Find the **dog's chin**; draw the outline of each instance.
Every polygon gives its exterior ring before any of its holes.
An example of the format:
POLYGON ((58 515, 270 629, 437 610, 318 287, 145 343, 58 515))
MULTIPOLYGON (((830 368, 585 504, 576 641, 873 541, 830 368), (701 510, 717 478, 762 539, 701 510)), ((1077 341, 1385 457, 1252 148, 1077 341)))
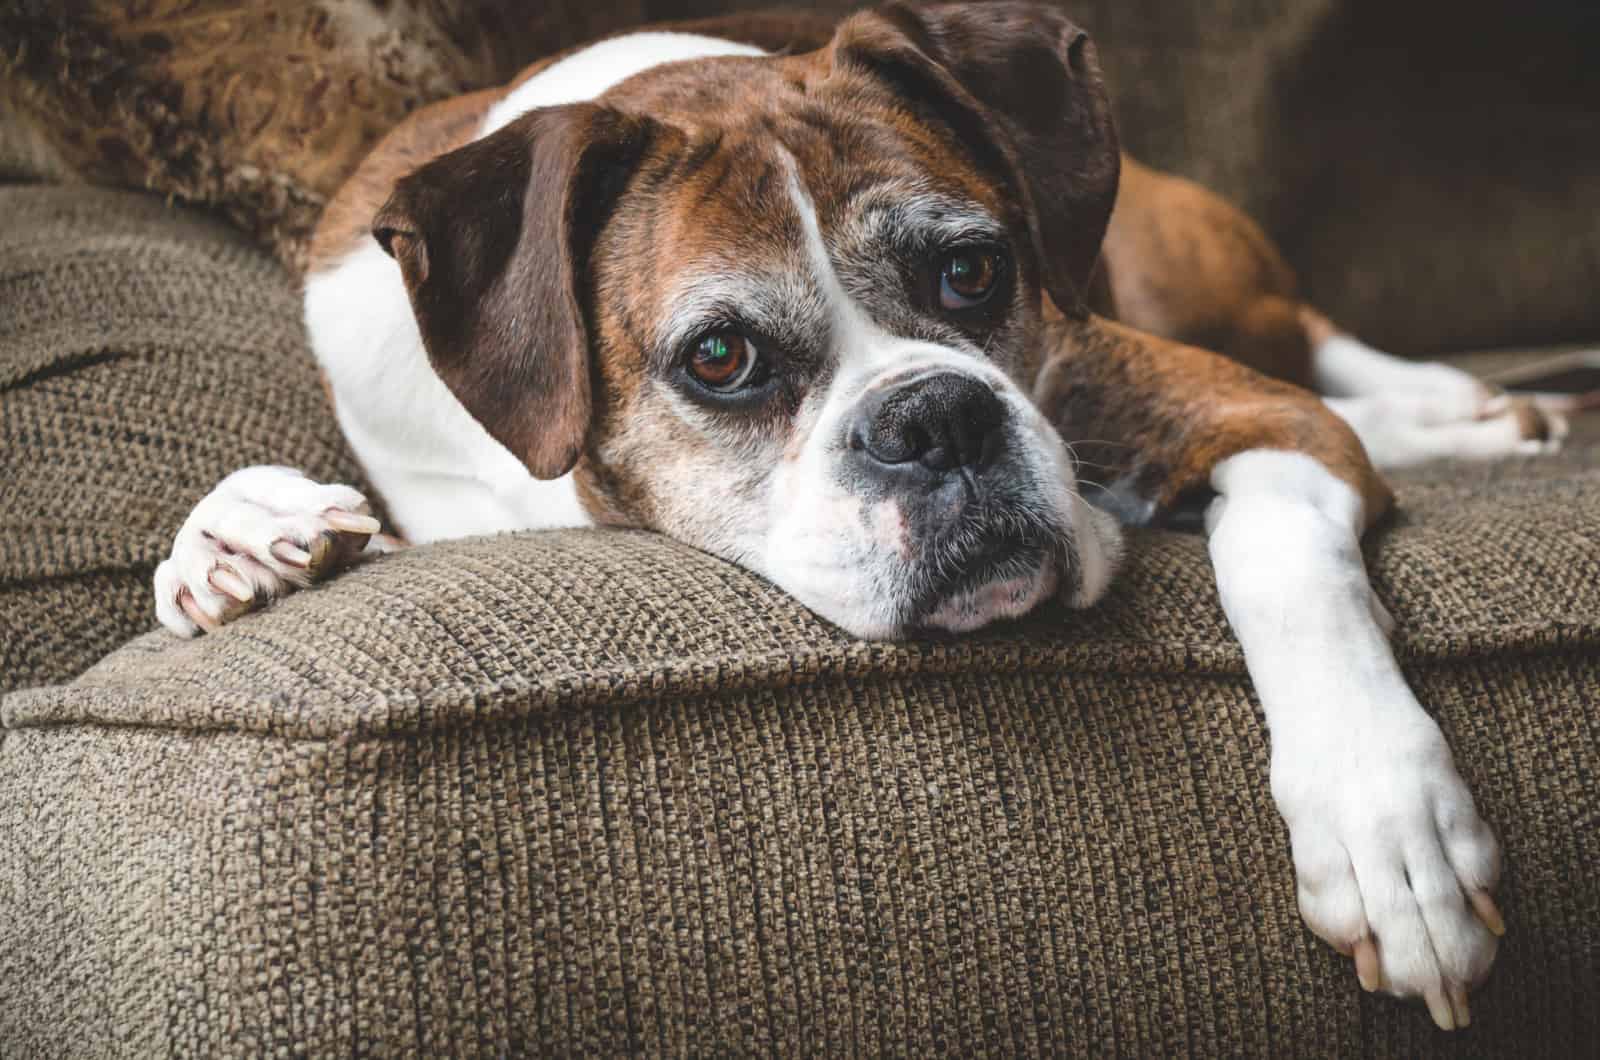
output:
POLYGON ((911 569, 899 564, 876 572, 858 571, 849 595, 858 606, 800 591, 794 595, 811 609, 852 634, 865 639, 893 640, 931 634, 943 635, 967 633, 999 621, 1021 617, 1060 592, 1063 570, 1071 570, 1075 560, 1061 551, 1067 546, 1050 541, 992 539, 958 557, 946 556, 938 563, 911 569))
POLYGON ((963 565, 945 567, 947 573, 936 581, 926 572, 895 572, 910 579, 885 576, 864 578, 864 584, 879 586, 878 595, 861 591, 865 586, 858 582, 854 607, 819 594, 790 590, 805 606, 855 636, 872 640, 901 640, 923 635, 952 635, 970 632, 1002 620, 1020 618, 1059 592, 1063 559, 1052 550, 1029 544, 1012 547, 997 546, 993 553, 973 557, 963 565), (897 591, 886 589, 898 582, 897 591))
POLYGON ((1033 550, 1033 554, 1025 558, 1011 558, 983 576, 964 578, 961 586, 923 610, 913 624, 915 629, 955 634, 971 632, 995 622, 1022 617, 1055 594, 1060 580, 1059 560, 1048 551, 1033 550))
POLYGON ((1075 496, 1054 514, 1035 513, 1020 522, 1026 528, 1021 536, 995 535, 955 557, 946 556, 938 568, 947 572, 942 580, 925 589, 912 613, 911 630, 954 634, 967 633, 996 622, 1020 618, 1054 597, 1074 608, 1090 607, 1104 595, 1120 559, 1123 538, 1113 518, 1091 508, 1075 496))

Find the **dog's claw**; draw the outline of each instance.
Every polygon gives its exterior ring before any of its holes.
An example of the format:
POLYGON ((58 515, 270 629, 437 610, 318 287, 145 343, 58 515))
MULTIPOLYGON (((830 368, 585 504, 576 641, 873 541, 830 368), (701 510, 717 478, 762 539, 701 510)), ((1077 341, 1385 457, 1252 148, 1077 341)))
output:
POLYGON ((286 592, 325 577, 358 555, 381 528, 360 493, 347 486, 316 483, 291 468, 265 466, 248 468, 229 476, 198 504, 176 536, 171 555, 158 566, 155 577, 157 616, 165 627, 182 636, 210 632, 286 592))
POLYGON ((1353 950, 1358 980, 1364 990, 1370 993, 1377 991, 1382 985, 1382 973, 1375 942, 1368 936, 1360 939, 1355 943, 1353 950))
POLYGON ((380 522, 372 516, 333 509, 325 513, 323 517, 325 522, 334 529, 346 533, 369 536, 378 532, 381 528, 380 522))
POLYGON ((1448 991, 1456 1029, 1463 1029, 1470 1026, 1471 1018, 1466 987, 1460 984, 1451 984, 1448 991))
POLYGON ((1485 891, 1473 891, 1470 895, 1470 901, 1479 919, 1489 931, 1497 937, 1503 937, 1507 931, 1502 915, 1490 894, 1485 891))
POLYGON ((312 553, 287 540, 279 540, 272 544, 270 550, 273 556, 291 566, 305 570, 310 568, 314 557, 312 553))
POLYGON ((195 624, 206 632, 213 632, 219 628, 219 623, 204 612, 186 588, 179 593, 179 603, 182 609, 195 624))
POLYGON ((1424 1000, 1430 1014, 1435 1023, 1441 1030, 1452 1031, 1456 1029, 1456 1024, 1451 1006, 1444 993, 1441 989, 1435 988, 1424 992, 1424 1000))
POLYGON ((239 603, 249 603, 254 597, 254 591, 248 583, 232 571, 220 566, 211 571, 208 577, 212 585, 239 603))

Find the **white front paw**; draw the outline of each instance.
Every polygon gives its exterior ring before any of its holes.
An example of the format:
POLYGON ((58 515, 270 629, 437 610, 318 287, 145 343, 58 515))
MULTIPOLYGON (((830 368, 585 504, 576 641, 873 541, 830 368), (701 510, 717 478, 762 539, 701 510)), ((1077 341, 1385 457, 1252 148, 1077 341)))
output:
POLYGON ((155 575, 156 610, 161 624, 185 638, 217 627, 287 591, 310 583, 359 553, 380 525, 369 513, 365 497, 349 486, 320 484, 287 467, 257 466, 232 473, 198 504, 175 537, 171 556, 160 564, 155 575))
POLYGON ((1505 926, 1489 894, 1499 880, 1500 854, 1495 837, 1478 813, 1437 726, 1418 709, 1415 715, 1377 724, 1350 723, 1342 733, 1284 743, 1273 750, 1272 791, 1291 834, 1301 914, 1313 932, 1354 959, 1364 988, 1424 999, 1436 1023, 1447 1031, 1470 1023, 1466 991, 1486 977, 1505 926))

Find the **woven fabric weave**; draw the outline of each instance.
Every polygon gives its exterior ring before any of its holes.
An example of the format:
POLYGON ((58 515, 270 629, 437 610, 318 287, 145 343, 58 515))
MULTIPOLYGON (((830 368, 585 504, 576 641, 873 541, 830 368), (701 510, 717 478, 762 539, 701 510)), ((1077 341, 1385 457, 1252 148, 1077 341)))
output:
MULTIPOLYGON (((1443 1038, 1421 1009, 1361 994, 1350 967, 1298 923, 1286 837, 1267 795, 1267 739, 1197 537, 1142 532, 1113 597, 1086 616, 1055 609, 969 639, 899 645, 858 643, 812 617, 760 579, 651 534, 564 531, 457 542, 383 558, 196 642, 144 635, 67 684, 0 699, 0 1042, 15 1056, 497 1055, 647 1052, 1177 1055, 1574 1056, 1600 1039, 1600 832, 1595 779, 1600 773, 1600 474, 1591 448, 1554 460, 1433 471, 1400 479, 1401 513, 1368 548, 1376 587, 1400 622, 1399 655, 1506 848, 1507 941, 1466 1034, 1443 1038)), ((323 478, 354 476, 299 337, 295 296, 279 271, 225 230, 131 195, 56 189, 0 189, 0 250, 0 627, 8 682, 59 680, 152 623, 147 579, 179 520, 223 472, 263 459, 296 463, 323 478)))

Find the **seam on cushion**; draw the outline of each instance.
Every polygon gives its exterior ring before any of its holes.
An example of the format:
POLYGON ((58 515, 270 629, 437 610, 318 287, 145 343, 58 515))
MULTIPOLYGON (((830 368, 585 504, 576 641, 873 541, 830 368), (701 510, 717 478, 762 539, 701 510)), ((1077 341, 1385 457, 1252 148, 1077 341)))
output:
MULTIPOLYGON (((231 357, 259 359, 297 344, 287 330, 272 341, 238 339, 237 334, 198 335, 192 321, 175 319, 150 310, 141 310, 142 316, 125 315, 93 329, 93 335, 86 335, 82 322, 57 318, 25 333, 0 334, 0 354, 13 345, 38 342, 42 333, 52 333, 51 341, 78 346, 69 352, 52 353, 46 361, 23 368, 20 374, 9 374, 10 364, 0 360, 0 389, 25 395, 24 386, 119 360, 148 360, 160 363, 175 363, 189 359, 192 349, 201 344, 210 353, 231 357)), ((296 346, 295 356, 301 357, 307 370, 315 369, 315 362, 305 348, 296 346)), ((260 323, 266 318, 240 316, 241 328, 260 323)))
MULTIPOLYGON (((157 686, 130 692, 126 687, 69 685, 19 690, 0 697, 0 725, 7 729, 83 725, 190 732, 239 732, 295 741, 360 741, 520 719, 547 712, 676 697, 720 695, 766 688, 805 688, 829 681, 875 682, 917 675, 956 676, 978 673, 1193 678, 1245 677, 1239 648, 1134 641, 1129 646, 1182 650, 1197 666, 1072 665, 1063 656, 1082 656, 1084 646, 1046 653, 1054 657, 1029 662, 1021 651, 979 652, 953 663, 884 668, 866 641, 864 652, 849 651, 842 661, 820 657, 822 653, 734 656, 714 667, 735 672, 732 680, 695 681, 705 675, 704 659, 692 658, 686 666, 582 675, 567 672, 532 681, 510 679, 476 689, 448 688, 429 693, 377 694, 364 698, 370 709, 357 718, 348 718, 347 701, 318 690, 298 697, 284 692, 269 698, 223 694, 204 697, 215 707, 235 706, 237 717, 260 719, 259 724, 128 721, 95 710, 180 695, 175 687, 157 686), (305 719, 309 709, 331 704, 342 709, 326 726, 305 719), (273 714, 273 702, 294 701, 297 717, 287 725, 273 714), (84 709, 65 719, 29 715, 50 713, 50 705, 69 703, 84 709), (685 671, 682 681, 662 674, 663 668, 685 671), (798 662, 817 662, 813 669, 792 665, 798 662), (507 710, 508 701, 523 704, 507 710)), ((1556 636, 1539 643, 1500 646, 1493 654, 1503 661, 1570 655, 1585 658, 1600 646, 1600 629, 1586 627, 1571 637, 1556 636)), ((1487 657, 1475 652, 1435 659, 1401 659, 1403 667, 1414 672, 1443 672, 1487 657)))
MULTIPOLYGON (((115 730, 144 729, 159 733, 189 733, 196 738, 237 737, 282 741, 294 745, 321 745, 341 749, 420 737, 431 732, 463 732, 498 725, 518 725, 543 715, 606 706, 605 698, 578 698, 554 703, 554 709, 536 709, 456 717, 446 724, 374 729, 347 727, 336 732, 296 733, 275 729, 247 729, 233 725, 172 725, 114 721, 105 717, 83 717, 74 721, 11 725, 9 716, 0 731, 0 749, 7 733, 14 729, 94 729, 115 730)), ((934 677, 973 673, 970 669, 911 669, 907 671, 874 671, 866 675, 838 673, 826 677, 835 681, 848 681, 865 689, 880 689, 891 681, 920 676, 934 677)), ((1565 655, 1600 671, 1600 657, 1573 644, 1516 654, 1509 657, 1524 661, 1557 660, 1565 655)), ((1409 674, 1446 674, 1490 661, 1476 656, 1464 656, 1420 666, 1405 666, 1409 674)), ((1241 671, 1199 671, 1164 673, 1141 671, 1142 676, 1175 677, 1189 681, 1222 681, 1249 678, 1241 671)), ((663 701, 679 700, 695 693, 666 689, 613 704, 623 709, 652 708, 663 701)), ((1097 673, 1101 676, 1126 676, 1115 671, 1086 671, 1068 666, 1043 666, 1026 672, 1048 676, 1097 673)), ((730 684, 698 690, 699 698, 715 698, 752 691, 752 685, 730 684)), ((784 687, 808 689, 822 683, 820 677, 784 687)), ((8 714, 5 702, 30 691, 0 696, 0 714, 8 714)), ((1013 669, 991 669, 985 673, 1019 673, 1013 669)), ((506 681, 495 688, 516 695, 506 681)), ((1253 687, 1245 687, 1252 704, 1257 699, 1253 687)), ((41 689, 36 692, 52 692, 59 689, 41 689)), ((405 697, 423 701, 428 697, 405 697)))
POLYGON ((70 354, 29 370, 19 376, 9 379, 0 379, 0 392, 23 388, 44 380, 67 375, 81 369, 121 359, 127 355, 120 351, 103 350, 105 351, 70 354))
MULTIPOLYGON (((133 573, 142 573, 152 578, 163 556, 141 559, 131 552, 124 558, 112 562, 101 558, 87 566, 77 567, 57 573, 38 573, 35 562, 35 573, 16 575, 5 570, 10 565, 6 548, 0 546, 0 593, 21 589, 28 590, 55 584, 67 583, 86 577, 133 573)), ((155 629, 155 613, 152 594, 150 601, 151 629, 155 629)), ((33 553, 30 558, 37 559, 37 553, 33 553)))

